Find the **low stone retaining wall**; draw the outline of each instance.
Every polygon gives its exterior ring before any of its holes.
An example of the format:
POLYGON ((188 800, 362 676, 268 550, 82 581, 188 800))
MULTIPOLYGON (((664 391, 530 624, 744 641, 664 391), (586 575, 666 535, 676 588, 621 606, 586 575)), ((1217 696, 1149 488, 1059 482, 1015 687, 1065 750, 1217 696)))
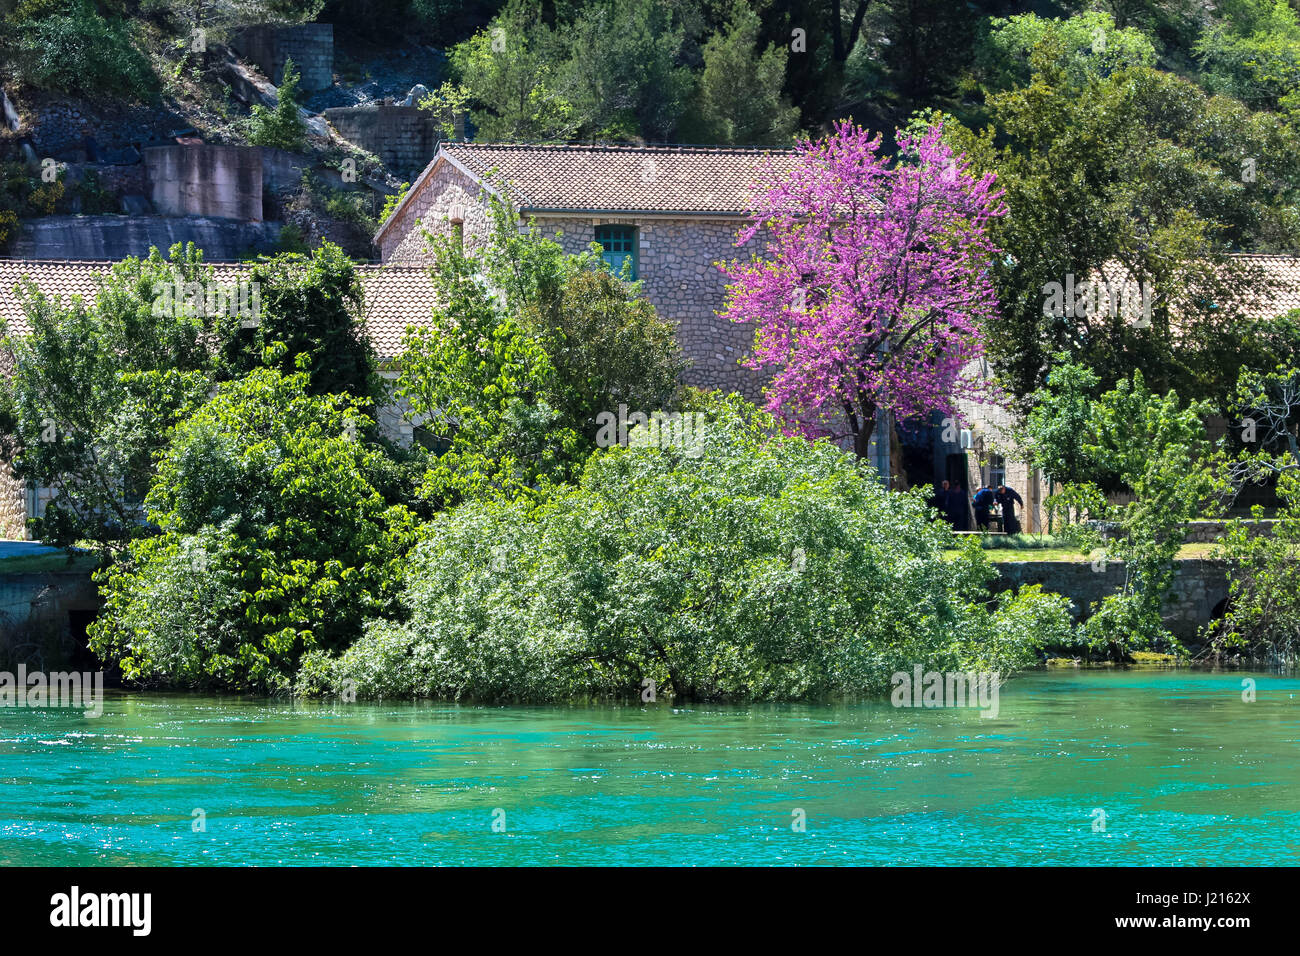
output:
MULTIPOLYGON (((1206 520, 1188 522, 1185 543, 1209 543, 1217 541, 1223 537, 1230 522, 1223 520, 1206 520)), ((1258 520, 1248 519, 1242 522, 1246 527, 1248 534, 1255 536, 1272 536, 1277 522, 1271 519, 1258 520)))
POLYGON ((240 31, 233 39, 231 45, 244 57, 254 63, 277 86, 283 82, 283 69, 287 58, 291 59, 301 76, 300 89, 309 92, 326 89, 333 84, 333 28, 331 24, 308 23, 295 25, 257 25, 240 31))
POLYGON ((66 663, 66 657, 75 652, 75 641, 84 638, 84 626, 102 604, 89 573, 81 571, 0 574, 0 655, 7 659, 12 655, 21 660, 33 660, 34 654, 43 655, 33 661, 49 667, 66 663))
POLYGON ((252 223, 195 217, 127 216, 102 215, 98 216, 52 216, 22 222, 8 254, 14 258, 41 259, 120 259, 130 256, 146 256, 152 246, 165 251, 174 243, 193 242, 205 251, 205 260, 212 262, 238 260, 250 251, 269 252, 275 248, 281 226, 277 223, 252 223))
MULTIPOLYGON (((1073 602, 1076 619, 1087 618, 1091 605, 1107 595, 1116 593, 1123 585, 1125 576, 1123 564, 1111 561, 1099 566, 1087 561, 1026 561, 998 562, 995 566, 1000 576, 991 584, 995 593, 1029 584, 1041 584, 1044 590, 1064 595, 1073 602)), ((1165 606, 1165 620, 1172 633, 1184 641, 1196 638, 1198 630, 1221 613, 1222 605, 1228 594, 1228 579, 1223 563, 1206 559, 1182 559, 1176 562, 1174 582, 1165 606)))
POLYGON ((340 107, 327 109, 321 115, 348 141, 377 156, 390 170, 411 174, 421 171, 433 157, 439 141, 439 130, 431 112, 414 106, 379 105, 375 106, 340 107))

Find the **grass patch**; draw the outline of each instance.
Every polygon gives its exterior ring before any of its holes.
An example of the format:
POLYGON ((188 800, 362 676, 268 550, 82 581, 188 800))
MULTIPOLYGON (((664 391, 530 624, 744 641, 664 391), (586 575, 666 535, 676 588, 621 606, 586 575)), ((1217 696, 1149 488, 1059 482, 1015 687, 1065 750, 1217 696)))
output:
MULTIPOLYGON (((1042 539, 1052 543, 1041 545, 1013 545, 1002 547, 986 545, 981 546, 992 563, 1004 563, 1032 561, 1087 562, 1092 560, 1090 555, 1081 553, 1077 547, 1058 543, 1059 539, 1053 540, 1044 535, 1042 539)), ((1208 558, 1217 546, 1214 542, 1183 544, 1178 554, 1178 559, 1208 558)), ((945 556, 951 557, 960 553, 955 549, 945 551, 945 556)), ((1036 536, 1018 536, 1032 539, 1036 536)))
POLYGON ((1180 659, 1176 656, 1171 654, 1147 651, 1132 651, 1130 656, 1134 663, 1143 664, 1173 664, 1178 663, 1180 659))
POLYGON ((16 556, 0 559, 0 575, 26 573, 57 572, 83 572, 88 573, 96 567, 97 559, 95 555, 88 553, 70 555, 64 551, 54 553, 16 556))

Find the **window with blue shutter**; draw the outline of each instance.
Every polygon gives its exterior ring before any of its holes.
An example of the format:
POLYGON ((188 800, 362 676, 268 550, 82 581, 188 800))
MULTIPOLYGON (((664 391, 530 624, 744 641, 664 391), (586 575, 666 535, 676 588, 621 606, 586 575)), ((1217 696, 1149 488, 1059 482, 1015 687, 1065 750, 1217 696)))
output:
POLYGON ((604 225, 596 227, 596 240, 602 248, 602 258, 614 274, 620 274, 625 262, 629 263, 629 275, 632 280, 637 279, 636 231, 635 227, 624 225, 604 225))

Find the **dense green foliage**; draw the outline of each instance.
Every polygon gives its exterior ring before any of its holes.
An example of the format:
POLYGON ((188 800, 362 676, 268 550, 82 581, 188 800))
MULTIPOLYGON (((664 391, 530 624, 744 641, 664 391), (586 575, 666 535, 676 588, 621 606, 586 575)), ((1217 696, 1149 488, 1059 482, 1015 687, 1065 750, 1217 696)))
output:
POLYGON ((248 141, 253 145, 296 151, 304 150, 306 142, 306 125, 299 112, 298 91, 300 76, 291 59, 286 59, 281 83, 277 90, 277 99, 274 107, 268 108, 259 104, 254 105, 248 123, 248 141))
POLYGON ((39 539, 64 546, 85 539, 114 550, 145 531, 139 520, 139 502, 149 484, 153 457, 165 444, 167 430, 207 394, 213 367, 203 339, 205 319, 185 309, 155 309, 160 289, 179 282, 210 282, 210 275, 196 249, 175 247, 167 260, 154 251, 148 259, 129 259, 114 266, 93 302, 54 300, 31 288, 23 298, 28 334, 16 337, 6 327, 4 343, 14 372, 3 381, 4 430, 18 478, 53 488, 53 497, 34 529, 39 539))
POLYGON ((1216 502, 1224 487, 1203 424, 1211 409, 1203 403, 1182 404, 1174 391, 1161 395, 1148 389, 1139 372, 1122 382, 1098 398, 1089 408, 1080 451, 1102 471, 1114 473, 1131 493, 1131 500, 1120 504, 1106 497, 1091 480, 1069 485, 1049 504, 1063 516, 1079 519, 1064 531, 1098 562, 1122 562, 1126 576, 1121 591, 1092 606, 1082 634, 1091 649, 1121 655, 1155 645, 1177 646, 1160 615, 1172 582, 1174 561, 1185 536, 1185 523, 1216 502))
POLYGON ((1065 642, 1072 627, 1063 599, 1030 589, 989 611, 984 605, 991 571, 975 547, 949 562, 940 553, 953 542, 950 533, 930 521, 921 497, 886 492, 845 453, 827 444, 777 436, 770 420, 731 401, 712 404, 700 457, 667 448, 616 448, 593 455, 579 481, 540 501, 472 502, 436 516, 410 559, 402 601, 410 617, 406 623, 377 623, 337 661, 318 655, 304 667, 301 689, 339 688, 350 679, 359 695, 531 701, 562 700, 584 695, 634 697, 651 686, 675 699, 783 698, 880 692, 899 669, 1010 671, 1033 661, 1039 642, 1065 642))
POLYGON ((24 0, 0 27, 0 58, 11 65, 19 81, 34 88, 98 99, 140 100, 152 96, 159 86, 148 61, 135 44, 132 23, 122 18, 119 5, 86 0, 24 0))
POLYGON ((147 511, 162 533, 132 542, 126 558, 98 575, 106 606, 91 628, 92 648, 119 663, 127 679, 193 687, 220 687, 266 692, 284 690, 302 652, 319 648, 341 650, 359 635, 364 619, 391 611, 401 557, 411 540, 414 518, 402 505, 390 506, 372 484, 372 474, 383 468, 381 450, 362 441, 367 419, 350 397, 312 395, 306 373, 285 376, 269 368, 221 386, 214 398, 176 426, 146 500, 147 511))
POLYGON ((497 203, 491 240, 483 251, 464 250, 446 238, 435 243, 434 281, 436 305, 431 325, 407 330, 396 391, 424 421, 422 431, 447 451, 432 462, 423 491, 439 505, 482 496, 515 496, 547 483, 569 481, 595 446, 598 414, 617 411, 620 403, 646 412, 671 408, 683 362, 672 324, 659 319, 636 287, 608 274, 594 254, 566 255, 558 244, 530 227, 521 234, 514 216, 497 203))
POLYGON ((737 2, 727 28, 709 38, 702 50, 703 68, 699 80, 696 119, 699 127, 693 129, 688 119, 685 124, 687 141, 726 144, 788 146, 798 125, 799 112, 782 93, 789 54, 786 47, 772 44, 760 51, 761 22, 758 15, 744 3, 737 2))
MULTIPOLYGON (((1217 555, 1227 561, 1230 586, 1229 600, 1225 615, 1206 628, 1216 652, 1243 652, 1282 663, 1293 664, 1300 646, 1300 447, 1295 432, 1300 415, 1300 372, 1293 367, 1282 366, 1268 374, 1243 373, 1230 410, 1242 427, 1242 447, 1231 470, 1236 486, 1265 479, 1274 479, 1282 504, 1271 534, 1256 534, 1242 521, 1232 523, 1217 555)), ((1251 512, 1255 519, 1263 518, 1263 509, 1257 505, 1251 512)))
POLYGON ((380 393, 375 352, 367 339, 363 322, 364 294, 355 265, 337 246, 327 243, 307 255, 285 254, 257 264, 250 270, 248 281, 257 285, 261 309, 253 322, 238 314, 217 318, 217 353, 223 378, 238 377, 266 364, 267 349, 275 342, 285 346, 276 365, 285 375, 302 368, 309 372, 312 394, 345 393, 364 401, 376 399, 380 393))
POLYGON ((1100 372, 1106 388, 1136 369, 1156 386, 1221 402, 1232 389, 1239 367, 1259 358, 1258 325, 1243 318, 1254 295, 1265 287, 1252 265, 1228 257, 1229 250, 1292 248, 1300 241, 1296 199, 1300 194, 1300 144, 1295 130, 1274 114, 1252 113, 1236 101, 1208 96, 1189 81, 1143 66, 1124 67, 1106 75, 1088 74, 1081 84, 1070 77, 1059 45, 1041 44, 1035 49, 1033 82, 988 97, 995 123, 981 137, 953 135, 983 166, 997 170, 1010 212, 993 231, 1008 255, 994 269, 1003 317, 988 328, 990 357, 1011 391, 1025 396, 1040 385, 1052 354, 1063 351, 1100 372), (1074 315, 1047 308, 1049 283, 1079 284, 1102 277, 1104 269, 1114 288, 1149 289, 1151 306, 1145 318, 1110 307, 1074 315))
POLYGON ((20 479, 53 488, 53 499, 33 531, 43 540, 64 546, 85 539, 112 550, 151 530, 141 519, 140 503, 154 476, 154 458, 166 445, 169 429, 205 400, 213 385, 270 365, 286 374, 306 370, 312 394, 348 393, 370 417, 379 391, 374 355, 360 323, 361 292, 354 265, 334 247, 327 245, 307 257, 287 255, 256 265, 245 280, 241 296, 237 284, 216 280, 195 249, 176 246, 165 259, 155 250, 147 260, 129 259, 114 266, 93 302, 61 301, 28 289, 22 297, 29 334, 3 338, 14 369, 0 390, 0 428, 20 479), (223 305, 210 310, 216 289, 228 294, 223 305))

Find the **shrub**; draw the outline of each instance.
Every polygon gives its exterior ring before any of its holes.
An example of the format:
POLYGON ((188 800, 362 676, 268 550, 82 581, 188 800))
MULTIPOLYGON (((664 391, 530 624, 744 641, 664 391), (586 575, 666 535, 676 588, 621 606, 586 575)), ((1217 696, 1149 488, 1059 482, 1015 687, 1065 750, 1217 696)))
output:
POLYGON ((59 0, 33 8, 29 16, 17 17, 6 33, 6 45, 19 79, 32 87, 94 99, 121 98, 140 100, 148 98, 158 90, 158 83, 147 59, 134 45, 129 25, 123 19, 102 17, 91 0, 59 0))
POLYGON ((312 396, 307 374, 282 375, 268 368, 221 386, 214 399, 177 426, 145 503, 162 534, 132 543, 127 558, 98 575, 106 606, 90 630, 92 649, 119 662, 126 679, 180 686, 274 692, 285 690, 302 654, 315 649, 342 650, 360 634, 364 619, 390 613, 396 593, 398 560, 410 543, 414 521, 404 507, 388 505, 369 479, 380 451, 360 440, 369 423, 347 396, 312 396))
POLYGON ((409 560, 402 600, 409 620, 375 623, 330 666, 317 657, 298 683, 305 690, 352 679, 360 695, 532 701, 639 694, 648 681, 675 699, 773 699, 883 692, 893 672, 913 669, 1009 671, 1033 660, 1041 634, 1059 641, 1071 627, 1064 600, 1035 591, 1004 599, 993 614, 985 606, 991 569, 973 546, 949 562, 940 553, 954 544, 951 533, 930 522, 921 496, 886 492, 845 453, 827 444, 769 435, 770 419, 739 410, 713 401, 699 458, 670 447, 619 447, 593 455, 578 486, 561 489, 544 501, 471 502, 434 517, 409 560))
POLYGON ((278 90, 276 105, 271 109, 255 104, 248 125, 248 139, 251 145, 282 149, 293 152, 300 152, 306 148, 306 125, 299 113, 298 98, 299 73, 294 67, 292 59, 286 59, 282 82, 278 90))

